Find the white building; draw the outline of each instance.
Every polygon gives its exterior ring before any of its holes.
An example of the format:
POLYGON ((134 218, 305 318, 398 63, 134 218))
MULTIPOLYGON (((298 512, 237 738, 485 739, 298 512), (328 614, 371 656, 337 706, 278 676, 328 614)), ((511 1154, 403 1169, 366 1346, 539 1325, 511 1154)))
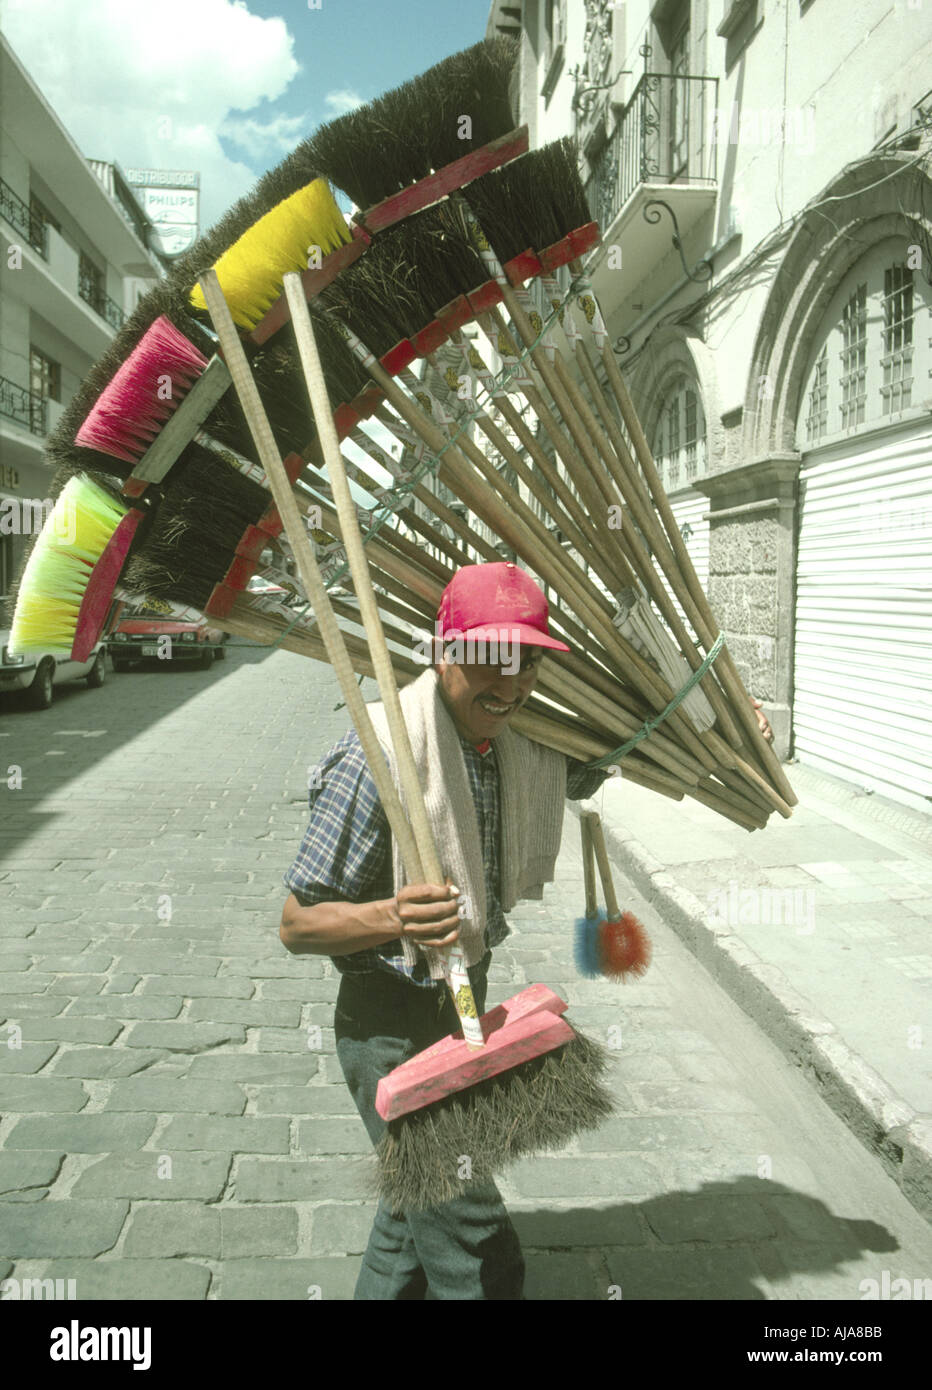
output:
POLYGON ((520 119, 530 125, 532 148, 568 134, 577 137, 590 206, 604 234, 593 279, 622 369, 696 565, 747 685, 764 700, 781 751, 924 809, 932 796, 932 736, 927 711, 932 655, 932 5, 915 0, 494 0, 487 30, 521 37, 520 119))
POLYGON ((41 504, 48 498, 51 471, 44 458, 44 441, 77 388, 144 291, 163 271, 148 245, 151 227, 116 165, 86 160, 4 39, 0 53, 0 88, 3 94, 0 127, 0 235, 2 242, 0 293, 0 598, 7 596, 24 550, 44 515, 41 504))

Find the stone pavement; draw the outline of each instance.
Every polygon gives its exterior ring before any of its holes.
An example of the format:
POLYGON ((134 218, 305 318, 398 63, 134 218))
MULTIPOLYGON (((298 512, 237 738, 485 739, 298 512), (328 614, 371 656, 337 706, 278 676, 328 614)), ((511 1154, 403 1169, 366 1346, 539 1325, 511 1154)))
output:
MULTIPOLYGON (((2 865, 0 876, 0 1294, 15 1298, 27 1280, 72 1279, 77 1299, 350 1299, 372 1214, 373 1157, 335 1061, 331 1024, 337 979, 326 959, 290 957, 277 939, 282 877, 305 826, 307 770, 347 725, 329 669, 294 656, 233 647, 227 662, 207 672, 160 670, 111 677, 101 692, 64 688, 46 713, 7 708, 0 723, 2 865)), ((527 1252, 529 1299, 859 1299, 904 1277, 919 1298, 932 1267, 932 1233, 892 1180, 794 1066, 713 980, 635 887, 619 878, 620 895, 642 916, 653 937, 656 958, 646 979, 628 987, 582 980, 572 964, 571 925, 584 905, 576 823, 569 810, 557 878, 542 901, 513 913, 514 934, 496 954, 491 1004, 540 979, 567 997, 575 1023, 609 1045, 618 1116, 559 1153, 521 1162, 501 1183, 527 1252)))
POLYGON ((588 805, 602 815, 612 857, 724 988, 820 1089, 825 1098, 892 1173, 919 1211, 932 1218, 932 1017, 930 1013, 932 896, 932 817, 796 763, 787 769, 800 801, 789 821, 772 814, 765 830, 750 834, 688 798, 678 804, 613 778, 588 805))

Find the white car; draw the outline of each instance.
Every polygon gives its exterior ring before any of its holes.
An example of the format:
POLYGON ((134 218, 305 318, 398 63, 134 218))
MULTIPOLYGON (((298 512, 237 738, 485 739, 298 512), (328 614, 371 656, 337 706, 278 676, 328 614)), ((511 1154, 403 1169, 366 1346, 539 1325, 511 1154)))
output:
POLYGON ((2 629, 0 633, 0 694, 11 692, 26 692, 27 699, 34 708, 45 709, 52 705, 53 687, 70 681, 85 679, 89 687, 97 688, 103 685, 105 678, 106 647, 100 640, 93 648, 86 661, 79 662, 59 653, 52 653, 38 649, 28 649, 11 655, 9 651, 10 629, 2 629))

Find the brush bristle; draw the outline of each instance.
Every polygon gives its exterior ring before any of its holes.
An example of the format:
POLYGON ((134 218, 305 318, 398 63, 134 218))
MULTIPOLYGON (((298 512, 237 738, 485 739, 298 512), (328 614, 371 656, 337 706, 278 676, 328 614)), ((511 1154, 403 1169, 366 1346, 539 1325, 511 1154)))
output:
POLYGON ((526 155, 474 181, 465 187, 463 193, 499 259, 504 262, 530 248, 539 250, 560 240, 570 232, 592 220, 579 174, 575 143, 567 137, 526 155))
POLYGON ((561 1148, 579 1132, 596 1128, 615 1108, 614 1100, 602 1081, 609 1060, 605 1048, 578 1032, 568 1044, 390 1123, 378 1146, 380 1195, 397 1211, 420 1210, 437 1206, 462 1194, 467 1181, 463 1176, 463 1157, 470 1159, 472 1180, 483 1182, 527 1154, 561 1148))
POLYGON ((361 208, 366 208, 514 128, 510 88, 518 50, 513 39, 487 39, 446 59, 409 82, 319 128, 300 148, 302 159, 320 169, 361 208))
POLYGON ((415 333, 436 318, 437 311, 462 294, 475 289, 488 278, 488 273, 468 238, 455 206, 445 202, 415 215, 376 237, 370 250, 321 293, 320 304, 349 326, 377 356, 385 353, 400 340, 415 333))
POLYGON ((193 443, 185 452, 182 468, 171 471, 147 535, 130 556, 120 582, 128 589, 141 596, 162 597, 203 610, 215 585, 223 580, 247 525, 255 524, 269 505, 269 495, 263 488, 220 461, 210 452, 193 443))
POLYGON ((102 392, 76 435, 75 443, 130 463, 137 462, 206 366, 208 360, 164 315, 160 314, 102 392))
POLYGON ((574 925, 574 957, 577 970, 584 978, 594 979, 601 975, 601 962, 599 950, 599 924, 605 920, 605 914, 601 913, 596 916, 577 919, 574 925))
MULTIPOLYGON (((346 223, 325 179, 319 178, 286 199, 258 220, 220 258, 214 267, 234 320, 239 327, 251 331, 281 294, 284 273, 307 269, 310 247, 319 247, 322 255, 328 254, 351 239, 346 223)), ((199 285, 195 285, 190 294, 190 303, 197 311, 206 312, 206 303, 199 285)))
POLYGON ((624 979, 629 976, 639 977, 645 973, 649 966, 652 953, 651 943, 643 924, 630 912, 625 911, 617 920, 605 920, 600 927, 600 951, 603 975, 611 979, 624 979))
POLYGON ((81 605, 94 567, 127 509, 119 505, 86 477, 73 477, 62 490, 35 543, 19 582, 9 647, 16 653, 38 648, 70 655, 81 605))

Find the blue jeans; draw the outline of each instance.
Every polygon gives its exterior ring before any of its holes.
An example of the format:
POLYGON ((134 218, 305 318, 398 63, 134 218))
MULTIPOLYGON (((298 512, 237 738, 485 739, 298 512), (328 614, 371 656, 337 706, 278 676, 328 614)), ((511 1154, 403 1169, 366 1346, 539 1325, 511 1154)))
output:
MULTIPOLYGON (((354 1295, 356 1300, 519 1300, 523 1297, 524 1263, 518 1238, 494 1182, 465 1181, 462 1196, 429 1210, 399 1215, 380 1201, 354 1295)), ((387 1128, 374 1106, 379 1079, 420 1051, 459 1028, 449 989, 421 989, 383 971, 342 975, 335 1015, 336 1049, 343 1073, 374 1146, 387 1128)), ((470 972, 478 1009, 484 1012, 489 954, 470 972)))

